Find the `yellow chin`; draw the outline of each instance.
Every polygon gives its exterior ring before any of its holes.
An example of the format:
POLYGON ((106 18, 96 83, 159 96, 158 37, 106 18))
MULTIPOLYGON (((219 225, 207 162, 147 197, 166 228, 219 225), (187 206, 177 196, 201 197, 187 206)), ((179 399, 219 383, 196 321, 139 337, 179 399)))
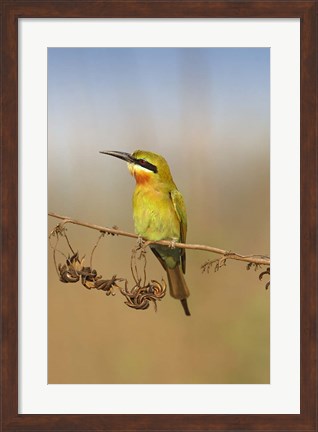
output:
POLYGON ((132 176, 134 175, 135 165, 132 163, 127 163, 127 166, 129 171, 132 176))

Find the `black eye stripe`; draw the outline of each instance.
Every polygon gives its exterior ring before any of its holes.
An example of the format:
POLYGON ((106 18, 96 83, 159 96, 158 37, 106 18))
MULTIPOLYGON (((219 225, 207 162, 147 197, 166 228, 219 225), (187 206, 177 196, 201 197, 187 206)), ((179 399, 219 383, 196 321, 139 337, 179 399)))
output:
POLYGON ((137 163, 141 166, 155 173, 157 173, 157 171, 158 171, 156 166, 147 161, 143 159, 139 159, 138 161, 137 159, 137 163))

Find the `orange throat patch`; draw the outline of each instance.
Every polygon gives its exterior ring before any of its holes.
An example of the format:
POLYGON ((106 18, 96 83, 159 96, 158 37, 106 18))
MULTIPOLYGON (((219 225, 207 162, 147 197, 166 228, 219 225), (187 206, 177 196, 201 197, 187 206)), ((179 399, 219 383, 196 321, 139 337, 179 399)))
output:
POLYGON ((137 184, 144 184, 148 182, 150 180, 151 176, 152 173, 140 167, 134 165, 129 167, 130 174, 134 176, 137 184))

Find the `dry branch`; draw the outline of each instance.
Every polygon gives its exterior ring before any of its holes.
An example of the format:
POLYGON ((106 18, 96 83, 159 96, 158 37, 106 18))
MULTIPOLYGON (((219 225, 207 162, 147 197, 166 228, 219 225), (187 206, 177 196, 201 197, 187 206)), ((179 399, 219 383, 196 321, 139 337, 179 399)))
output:
MULTIPOLYGON (((165 245, 165 246, 182 248, 192 250, 200 250, 210 252, 221 255, 227 260, 228 259, 236 260, 260 265, 270 266, 270 258, 266 256, 253 254, 249 255, 243 255, 230 251, 228 251, 210 246, 195 244, 188 244, 176 242, 172 242, 167 240, 153 242, 147 241, 144 244, 145 247, 151 244, 156 244, 165 245)), ((81 221, 65 216, 59 215, 50 211, 48 216, 63 220, 60 224, 61 227, 69 223, 85 227, 96 230, 102 233, 106 233, 114 235, 118 235, 138 239, 140 238, 135 234, 121 230, 116 227, 109 228, 81 221)))

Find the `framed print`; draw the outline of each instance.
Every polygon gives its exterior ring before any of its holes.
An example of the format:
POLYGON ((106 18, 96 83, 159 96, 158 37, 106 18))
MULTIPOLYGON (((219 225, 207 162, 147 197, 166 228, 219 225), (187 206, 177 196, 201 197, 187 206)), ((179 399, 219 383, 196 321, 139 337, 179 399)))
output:
POLYGON ((2 309, 2 427, 4 431, 31 430, 316 430, 316 370, 317 196, 316 1, 243 2, 113 1, 54 2, 4 1, 2 5, 2 125, 1 158, 2 266, 1 279, 2 309))

